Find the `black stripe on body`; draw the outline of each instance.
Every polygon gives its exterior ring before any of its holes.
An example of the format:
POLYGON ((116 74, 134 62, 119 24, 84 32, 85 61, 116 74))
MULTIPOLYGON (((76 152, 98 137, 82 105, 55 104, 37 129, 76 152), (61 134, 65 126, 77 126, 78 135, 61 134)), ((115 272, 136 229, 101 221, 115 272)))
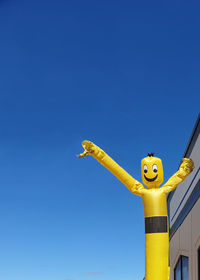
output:
POLYGON ((164 233, 168 232, 167 222, 168 222, 167 216, 155 216, 153 217, 146 217, 145 220, 145 233, 164 233))

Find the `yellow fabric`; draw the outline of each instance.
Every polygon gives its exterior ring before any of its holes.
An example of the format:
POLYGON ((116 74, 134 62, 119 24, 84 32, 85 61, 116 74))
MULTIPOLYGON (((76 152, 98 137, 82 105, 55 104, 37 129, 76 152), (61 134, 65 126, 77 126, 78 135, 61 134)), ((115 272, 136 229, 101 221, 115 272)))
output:
POLYGON ((168 233, 153 233, 149 234, 145 234, 145 280, 161 280, 165 279, 168 280, 168 268, 169 262, 168 258, 169 252, 169 237, 168 233))
MULTIPOLYGON (((84 152, 78 156, 83 157, 89 155, 91 155, 112 173, 133 193, 142 197, 144 209, 144 217, 163 216, 167 216, 167 205, 166 194, 175 189, 193 170, 193 160, 184 157, 183 160, 178 171, 160 188, 159 188, 163 181, 163 168, 161 159, 151 156, 144 158, 141 163, 141 171, 143 183, 148 187, 146 188, 139 182, 130 175, 111 158, 101 149, 93 143, 89 141, 85 141, 82 143, 84 150, 84 152)), ((145 234, 145 280, 168 280, 169 278, 170 268, 168 267, 169 259, 169 234, 168 233, 149 233, 145 234)))

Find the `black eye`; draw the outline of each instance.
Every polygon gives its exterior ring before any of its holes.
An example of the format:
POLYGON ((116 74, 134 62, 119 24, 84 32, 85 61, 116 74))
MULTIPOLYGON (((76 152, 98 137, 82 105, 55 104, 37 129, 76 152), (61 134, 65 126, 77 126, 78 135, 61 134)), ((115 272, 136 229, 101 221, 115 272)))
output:
POLYGON ((153 170, 156 174, 158 170, 158 168, 156 164, 155 163, 153 166, 153 170))
POLYGON ((144 173, 147 173, 148 170, 147 165, 144 165, 143 167, 144 173))

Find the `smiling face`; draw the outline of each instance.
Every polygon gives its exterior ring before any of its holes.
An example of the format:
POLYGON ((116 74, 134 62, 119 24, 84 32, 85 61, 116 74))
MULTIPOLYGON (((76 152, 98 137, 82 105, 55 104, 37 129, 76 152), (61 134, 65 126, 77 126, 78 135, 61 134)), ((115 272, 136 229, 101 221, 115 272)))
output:
POLYGON ((142 180, 144 184, 145 185, 149 188, 157 188, 162 184, 163 180, 163 168, 161 159, 151 156, 149 156, 141 160, 141 168, 142 180))

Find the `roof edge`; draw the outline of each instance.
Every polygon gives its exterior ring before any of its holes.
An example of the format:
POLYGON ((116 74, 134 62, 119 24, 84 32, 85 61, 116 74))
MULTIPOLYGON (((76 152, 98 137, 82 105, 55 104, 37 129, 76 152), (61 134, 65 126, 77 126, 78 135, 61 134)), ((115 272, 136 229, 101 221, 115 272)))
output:
MULTIPOLYGON (((198 127, 200 124, 200 113, 199 113, 193 129, 187 145, 184 153, 183 157, 187 157, 188 152, 191 145, 192 141, 194 137, 198 127)), ((170 198, 172 198, 175 191, 175 190, 171 192, 170 192, 167 197, 167 201, 170 200, 172 199, 170 198)), ((180 167, 181 162, 179 165, 180 167)))

